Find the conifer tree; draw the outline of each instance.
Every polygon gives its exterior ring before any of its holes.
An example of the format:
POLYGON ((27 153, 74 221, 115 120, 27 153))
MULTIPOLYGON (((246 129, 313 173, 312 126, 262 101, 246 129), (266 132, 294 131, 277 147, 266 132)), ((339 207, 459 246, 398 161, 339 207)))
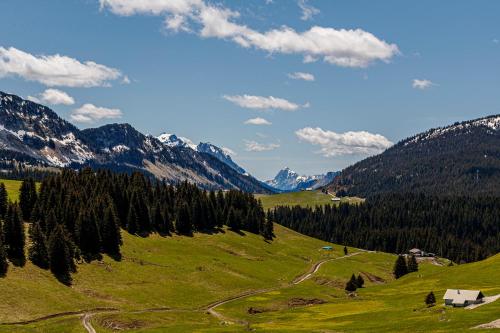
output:
POLYGON ((231 229, 235 231, 238 231, 240 228, 240 217, 236 210, 232 207, 231 207, 228 212, 226 225, 231 229))
POLYGON ((8 194, 6 190, 5 185, 4 183, 0 183, 0 218, 3 218, 5 215, 7 211, 8 199, 8 194))
POLYGON ((26 221, 30 221, 32 211, 35 205, 37 198, 36 185, 33 179, 30 178, 23 181, 20 188, 19 203, 23 219, 26 221))
POLYGON ((262 234, 265 240, 273 240, 274 236, 275 238, 274 231, 273 222, 269 219, 267 219, 264 223, 262 234))
POLYGON ((435 295, 434 294, 432 290, 426 297, 425 300, 426 305, 431 306, 435 305, 436 303, 435 295))
POLYGON ((101 242, 99 230, 96 222, 96 218, 94 214, 87 208, 83 208, 80 212, 76 222, 75 229, 76 227, 77 244, 83 256, 88 262, 97 257, 101 250, 101 242))
POLYGON ((191 219, 189 209, 186 203, 182 201, 178 206, 176 214, 175 225, 177 233, 187 235, 191 235, 192 233, 193 227, 191 221, 191 219))
POLYGON ((102 243, 103 251, 108 254, 116 258, 120 258, 120 246, 122 243, 122 241, 118 219, 115 214, 113 209, 109 205, 104 211, 103 219, 102 221, 103 225, 102 230, 102 243))
POLYGON ((2 222, 0 220, 0 277, 4 277, 7 273, 8 269, 8 265, 7 256, 5 249, 3 238, 2 226, 2 222))
POLYGON ((60 224, 56 225, 51 234, 49 240, 49 254, 50 270, 62 283, 67 284, 71 284, 71 272, 73 269, 73 259, 71 255, 71 251, 68 245, 67 239, 64 228, 60 224))
POLYGON ((10 261, 14 264, 20 266, 24 266, 26 260, 24 248, 25 244, 25 237, 24 224, 21 219, 19 215, 19 211, 18 206, 14 204, 10 204, 7 212, 4 227, 4 239, 7 250, 7 255, 10 261))
POLYGON ((404 257, 405 256, 399 255, 395 263, 393 273, 396 279, 398 279, 403 276, 407 274, 408 274, 408 269, 406 261, 404 257))
POLYGON ((414 255, 411 255, 408 261, 408 271, 409 273, 413 272, 417 272, 418 270, 418 264, 416 259, 414 255))
POLYGON ((358 288, 363 288, 365 280, 364 282, 364 280, 360 273, 356 280, 356 284, 358 288))
POLYGON ((350 279, 347 283, 345 287, 345 290, 349 292, 353 292, 356 291, 357 287, 356 277, 353 273, 350 279))
POLYGON ((46 238, 38 222, 36 222, 31 225, 29 233, 31 244, 28 251, 28 256, 30 261, 35 265, 41 268, 45 269, 49 269, 49 259, 48 254, 47 243, 46 238))
POLYGON ((130 205, 128 214, 127 215, 127 223, 126 227, 128 232, 133 235, 137 233, 138 231, 138 216, 134 205, 130 205))
POLYGON ((348 250, 346 246, 345 245, 343 251, 345 256, 346 255, 348 254, 348 250))

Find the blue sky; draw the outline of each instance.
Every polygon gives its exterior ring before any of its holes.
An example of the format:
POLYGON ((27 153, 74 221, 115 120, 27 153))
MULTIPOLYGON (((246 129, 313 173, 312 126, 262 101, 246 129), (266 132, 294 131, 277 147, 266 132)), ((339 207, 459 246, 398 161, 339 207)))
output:
POLYGON ((313 174, 340 169, 420 131, 462 120, 500 113, 500 1, 368 1, 292 0, 286 1, 132 0, 63 0, 41 1, 3 0, 0 15, 0 90, 39 100, 81 128, 98 126, 109 122, 128 122, 142 132, 156 135, 167 132, 190 138, 193 142, 208 141, 236 152, 234 159, 251 173, 261 179, 272 178, 279 169, 288 166, 302 174, 313 174))

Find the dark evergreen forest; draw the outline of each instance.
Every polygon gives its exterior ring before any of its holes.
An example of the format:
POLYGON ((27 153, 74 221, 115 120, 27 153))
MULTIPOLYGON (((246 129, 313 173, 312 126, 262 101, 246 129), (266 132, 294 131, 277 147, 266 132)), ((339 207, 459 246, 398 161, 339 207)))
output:
POLYGON ((121 259, 120 248, 122 242, 120 229, 124 229, 131 234, 146 237, 153 231, 165 236, 175 233, 188 236, 196 232, 212 233, 222 231, 223 225, 236 232, 245 231, 261 235, 267 240, 274 238, 272 222, 267 223, 262 205, 253 195, 239 191, 206 191, 186 182, 174 186, 152 181, 141 173, 121 174, 103 170, 96 172, 90 169, 80 171, 64 170, 60 173, 45 177, 37 191, 34 179, 24 180, 20 190, 19 204, 7 202, 7 194, 4 186, 0 183, 0 228, 0 276, 7 273, 7 258, 15 265, 24 266, 24 222, 29 222, 29 238, 28 259, 40 267, 49 269, 64 283, 71 283, 71 274, 76 268, 75 261, 82 260, 89 261, 100 258, 104 252, 117 260, 121 259))
POLYGON ((337 206, 328 206, 311 208, 291 207, 278 207, 268 213, 269 220, 304 234, 327 241, 345 244, 365 249, 397 253, 405 253, 410 249, 416 247, 450 259, 456 262, 469 262, 483 259, 500 251, 500 199, 493 197, 448 197, 413 194, 388 194, 371 197, 362 204, 357 205, 341 204, 337 206))

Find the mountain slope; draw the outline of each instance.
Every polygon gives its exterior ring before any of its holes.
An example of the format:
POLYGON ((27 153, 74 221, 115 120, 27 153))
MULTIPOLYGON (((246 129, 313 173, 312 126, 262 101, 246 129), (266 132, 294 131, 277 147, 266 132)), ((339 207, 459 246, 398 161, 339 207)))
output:
POLYGON ((500 115, 494 115, 478 119, 456 123, 450 126, 432 129, 402 141, 378 155, 366 159, 343 170, 340 176, 328 186, 329 190, 364 197, 377 193, 392 192, 424 192, 434 194, 474 195, 479 194, 500 195, 500 115))
POLYGON ((338 173, 336 172, 328 172, 327 174, 310 176, 302 176, 293 171, 286 167, 278 172, 274 179, 266 181, 267 184, 272 187, 281 191, 297 191, 307 189, 316 189, 322 186, 326 185, 332 181, 338 173))
POLYGON ((25 164, 46 166, 80 168, 87 166, 108 168, 121 171, 140 171, 169 182, 189 181, 205 188, 228 189, 239 189, 250 192, 269 193, 273 190, 251 176, 241 173, 212 155, 194 150, 188 145, 166 145, 156 138, 141 133, 128 124, 111 124, 96 128, 81 130, 61 118, 47 107, 23 99, 17 96, 0 92, 0 158, 4 165, 8 162, 17 161, 25 164))

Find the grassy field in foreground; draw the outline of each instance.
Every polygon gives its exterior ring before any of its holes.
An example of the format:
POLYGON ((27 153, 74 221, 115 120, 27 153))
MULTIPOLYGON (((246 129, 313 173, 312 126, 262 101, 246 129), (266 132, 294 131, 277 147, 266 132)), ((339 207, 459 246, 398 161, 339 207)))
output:
POLYGON ((279 292, 263 294, 255 297, 230 303, 221 307, 220 312, 231 318, 238 318, 247 321, 253 330, 267 332, 464 332, 477 325, 487 323, 500 318, 500 301, 491 303, 472 310, 442 306, 442 296, 447 288, 472 289, 480 289, 487 295, 495 295, 500 293, 500 254, 481 262, 451 267, 440 267, 428 263, 420 265, 420 270, 395 281, 391 277, 392 260, 384 260, 385 254, 363 253, 345 260, 328 262, 320 270, 317 276, 301 285, 285 289, 279 292), (352 272, 358 275, 361 271, 382 279, 375 282, 368 282, 365 288, 359 290, 356 298, 348 297, 341 288, 352 272), (327 303, 319 305, 296 307, 290 306, 290 300, 296 298, 319 298, 327 303), (432 289, 435 293, 438 304, 434 307, 427 308, 424 303, 425 296, 432 289), (262 313, 248 314, 248 307, 259 309, 262 313))
MULTIPOLYGON (((331 201, 332 196, 321 192, 322 191, 300 191, 298 192, 293 192, 269 195, 256 195, 262 202, 264 209, 267 210, 277 206, 293 206, 297 205, 314 207, 318 205, 337 204, 331 201)), ((364 199, 356 198, 350 198, 346 197, 341 199, 341 202, 346 202, 355 203, 362 202, 364 199)))

